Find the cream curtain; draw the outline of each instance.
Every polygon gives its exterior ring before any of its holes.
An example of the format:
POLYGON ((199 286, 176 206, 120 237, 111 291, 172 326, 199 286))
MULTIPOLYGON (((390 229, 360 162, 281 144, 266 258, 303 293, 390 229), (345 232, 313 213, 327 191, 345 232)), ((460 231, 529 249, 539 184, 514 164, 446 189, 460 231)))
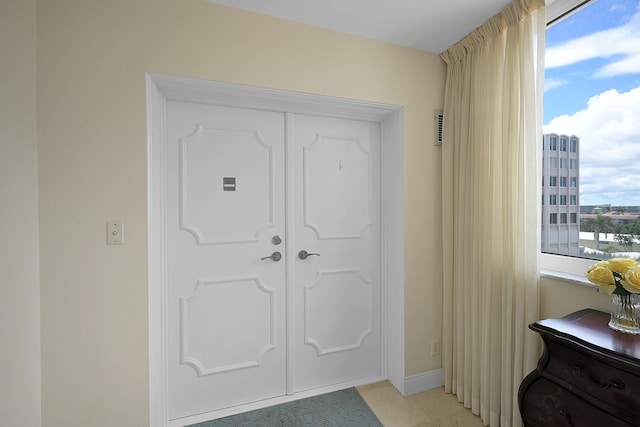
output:
POLYGON ((544 0, 518 0, 441 55, 447 65, 444 111, 443 145, 443 266, 444 270, 443 325, 443 372, 446 391, 452 393, 491 427, 521 426, 517 393, 522 378, 536 366, 538 337, 526 327, 537 319, 539 268, 541 152, 543 64, 545 25, 544 0))

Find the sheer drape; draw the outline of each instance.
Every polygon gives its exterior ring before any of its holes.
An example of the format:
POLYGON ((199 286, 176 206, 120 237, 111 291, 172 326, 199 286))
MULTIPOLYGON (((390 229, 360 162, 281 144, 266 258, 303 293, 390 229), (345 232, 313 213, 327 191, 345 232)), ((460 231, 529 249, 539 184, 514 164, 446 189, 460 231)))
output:
POLYGON ((443 370, 446 391, 454 394, 492 427, 521 426, 516 393, 522 378, 536 366, 538 337, 527 329, 527 325, 538 318, 538 279, 540 226, 541 128, 543 64, 545 25, 543 0, 517 0, 474 32, 442 54, 447 66, 443 138, 443 257, 444 263, 443 370))

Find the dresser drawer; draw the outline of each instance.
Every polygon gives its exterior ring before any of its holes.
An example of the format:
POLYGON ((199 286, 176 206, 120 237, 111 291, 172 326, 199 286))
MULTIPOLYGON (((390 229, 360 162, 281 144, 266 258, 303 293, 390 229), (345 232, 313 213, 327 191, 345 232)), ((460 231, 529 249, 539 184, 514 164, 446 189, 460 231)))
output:
POLYGON ((605 402, 619 409, 633 413, 640 413, 640 377, 616 368, 576 351, 551 341, 547 345, 550 357, 546 371, 562 380, 594 397, 598 402, 605 402))
POLYGON ((610 415, 598 408, 584 401, 565 389, 543 378, 538 378, 528 389, 522 403, 521 409, 525 425, 531 427, 543 426, 547 427, 564 426, 574 426, 631 427, 632 425, 610 415))

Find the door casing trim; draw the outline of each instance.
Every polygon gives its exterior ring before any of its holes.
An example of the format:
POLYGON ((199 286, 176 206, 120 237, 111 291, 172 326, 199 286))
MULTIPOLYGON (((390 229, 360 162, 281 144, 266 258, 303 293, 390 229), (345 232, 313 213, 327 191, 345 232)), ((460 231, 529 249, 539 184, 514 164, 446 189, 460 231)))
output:
MULTIPOLYGON (((149 402, 150 426, 171 426, 167 416, 167 389, 166 332, 168 328, 166 308, 166 255, 163 229, 166 221, 163 214, 165 182, 165 162, 162 151, 157 149, 159 142, 165 140, 166 102, 172 100, 203 103, 215 105, 379 122, 381 126, 381 249, 382 358, 383 375, 404 395, 404 127, 404 112, 402 106, 376 103, 273 89, 157 74, 146 73, 147 119, 147 137, 148 275, 149 386, 149 402)), ((307 397, 301 394, 294 397, 307 397)))

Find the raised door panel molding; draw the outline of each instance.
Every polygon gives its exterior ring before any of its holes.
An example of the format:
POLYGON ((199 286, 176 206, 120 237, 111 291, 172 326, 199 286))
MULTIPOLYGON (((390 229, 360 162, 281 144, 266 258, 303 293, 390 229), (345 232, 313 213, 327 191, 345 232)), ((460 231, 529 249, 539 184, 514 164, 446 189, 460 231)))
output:
POLYGON ((180 140, 180 228, 191 233, 199 245, 257 242, 262 231, 273 226, 274 209, 273 178, 274 169, 271 147, 262 137, 259 131, 245 130, 209 129, 197 124, 195 131, 190 135, 180 140))
POLYGON ((371 173, 369 152, 358 140, 317 134, 315 139, 310 145, 303 147, 304 165, 304 224, 315 232, 318 239, 355 239, 360 237, 366 228, 372 224, 371 173))
POLYGON ((360 348, 366 336, 373 332, 373 281, 363 276, 358 268, 340 270, 319 271, 314 281, 308 285, 304 287, 304 339, 306 344, 314 348, 318 356, 360 348))
POLYGON ((274 291, 265 286, 258 277, 237 278, 203 281, 199 280, 192 294, 180 299, 180 317, 181 363, 192 366, 199 376, 204 376, 259 366, 263 355, 274 348, 275 323, 274 310, 274 291))

